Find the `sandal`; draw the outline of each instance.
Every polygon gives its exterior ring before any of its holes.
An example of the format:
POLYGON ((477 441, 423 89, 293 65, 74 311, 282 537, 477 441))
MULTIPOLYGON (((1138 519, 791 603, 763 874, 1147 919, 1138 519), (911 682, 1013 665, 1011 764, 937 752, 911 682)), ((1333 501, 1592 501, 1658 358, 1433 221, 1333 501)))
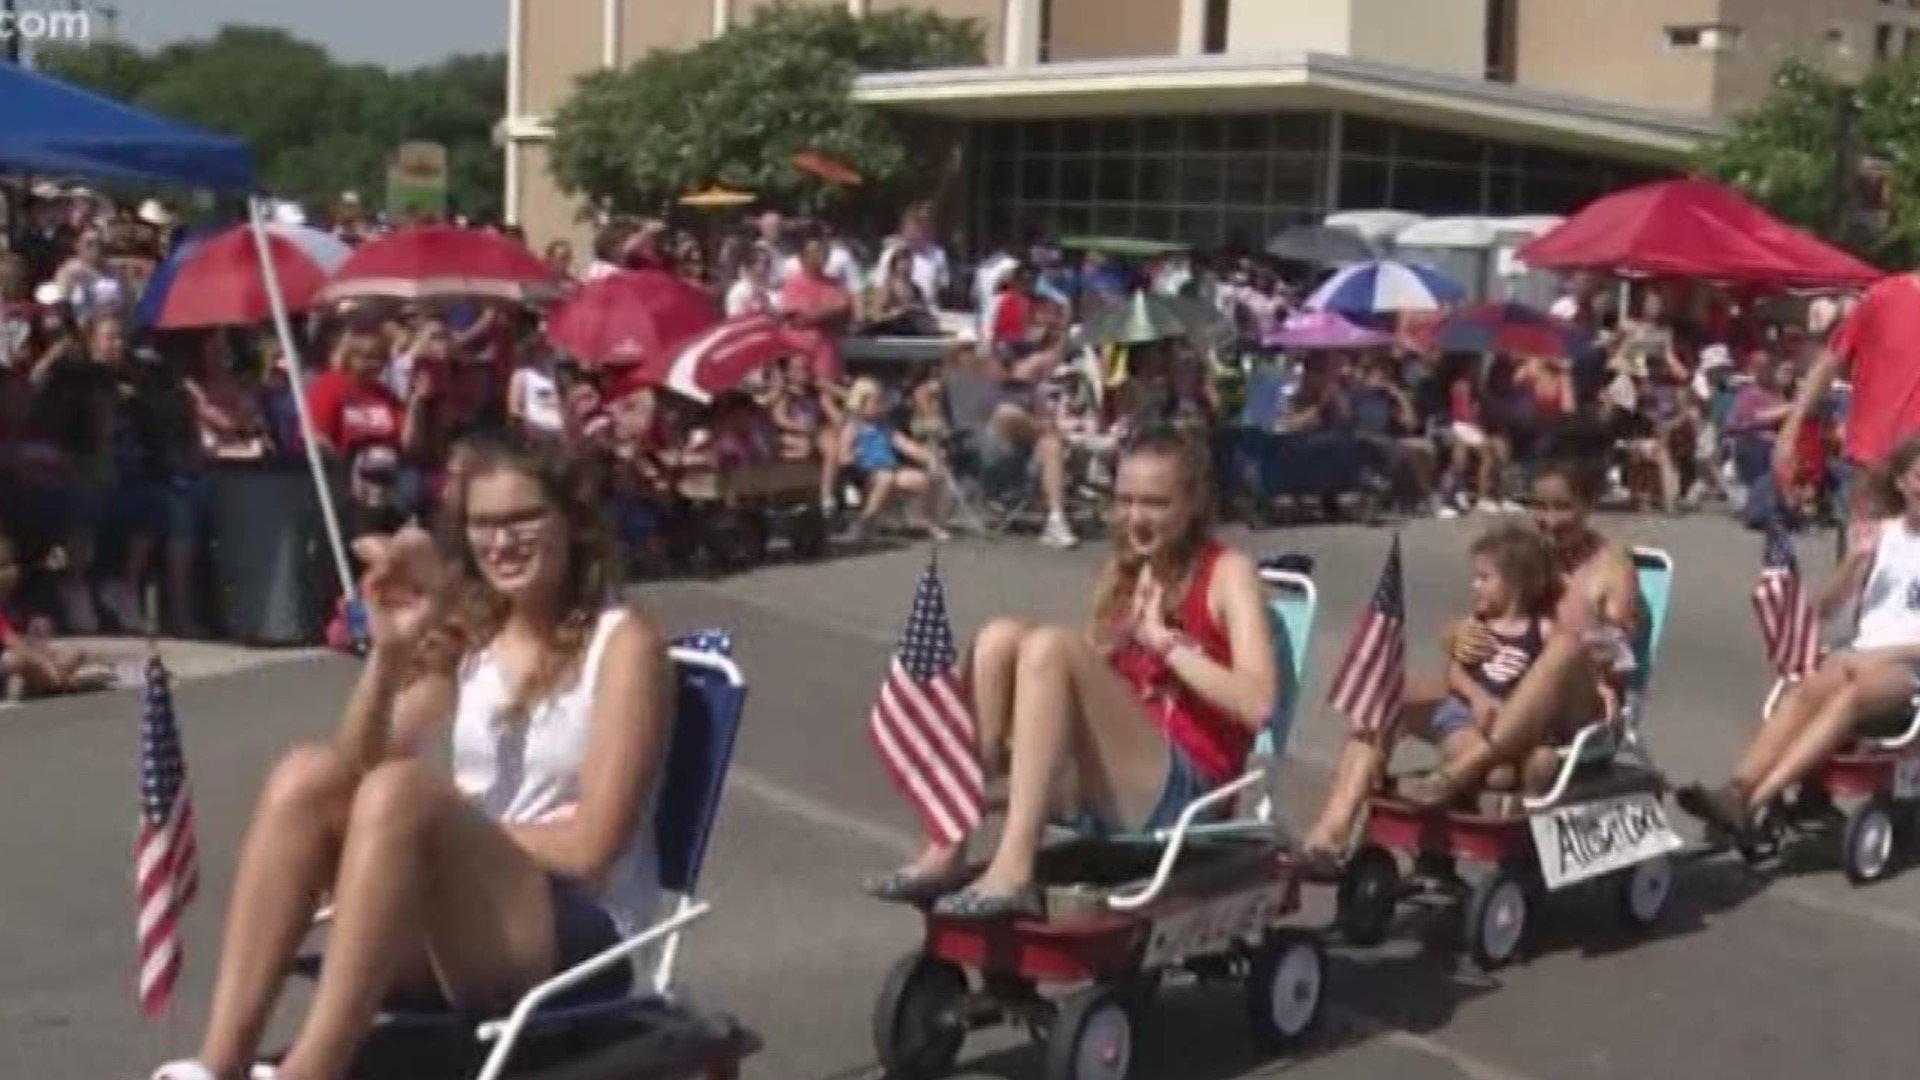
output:
POLYGON ((1001 895, 983 894, 970 887, 944 896, 933 905, 934 914, 969 921, 993 921, 1018 917, 1039 917, 1042 911, 1039 894, 1031 885, 1011 894, 1001 895))
POLYGON ((1700 784, 1690 784, 1675 792, 1675 802, 1685 812, 1738 841, 1746 840, 1751 832, 1751 824, 1737 792, 1730 787, 1709 790, 1700 784))
POLYGON ((1338 884, 1344 875, 1344 861, 1339 851, 1329 848, 1309 847, 1302 850, 1299 855, 1299 869, 1304 880, 1317 884, 1338 884))
POLYGON ((953 871, 934 873, 921 873, 906 869, 899 869, 871 876, 862 882, 862 890, 869 896, 882 901, 920 906, 925 906, 964 887, 968 880, 966 868, 962 867, 953 871))

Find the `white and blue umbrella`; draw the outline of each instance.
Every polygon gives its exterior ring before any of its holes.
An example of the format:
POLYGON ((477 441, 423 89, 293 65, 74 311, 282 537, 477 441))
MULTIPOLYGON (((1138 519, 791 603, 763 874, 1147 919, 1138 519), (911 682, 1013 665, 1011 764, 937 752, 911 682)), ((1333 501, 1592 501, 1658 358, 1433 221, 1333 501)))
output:
POLYGON ((1382 260, 1350 266, 1335 273, 1314 292, 1305 305, 1312 310, 1328 311, 1351 316, 1362 316, 1384 313, 1433 311, 1465 300, 1465 291, 1447 277, 1426 266, 1390 260, 1382 260))

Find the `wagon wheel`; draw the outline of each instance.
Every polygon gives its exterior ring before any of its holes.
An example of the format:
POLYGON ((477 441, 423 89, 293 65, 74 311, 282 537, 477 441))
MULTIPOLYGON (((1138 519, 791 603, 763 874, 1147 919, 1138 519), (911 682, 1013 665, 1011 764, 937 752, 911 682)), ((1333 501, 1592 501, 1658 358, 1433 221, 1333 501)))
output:
POLYGON ((1664 914, 1673 891, 1674 875, 1671 858, 1663 855, 1635 865, 1615 875, 1618 909, 1623 922, 1630 930, 1645 931, 1656 925, 1664 914))
POLYGON ((1901 837, 1892 800, 1883 794, 1877 794, 1856 808, 1848 815, 1842 837, 1842 867, 1849 881, 1856 885, 1870 884, 1886 877, 1896 865, 1900 853, 1901 837))
POLYGON ((886 1076, 895 1080, 930 1080, 951 1072, 965 1039, 966 1027, 960 1012, 969 989, 965 973, 955 965, 916 951, 901 958, 890 970, 875 1006, 873 1029, 876 1054, 886 1076))
POLYGON ((1246 992, 1249 1026, 1255 1043, 1262 1049, 1275 1053, 1291 1048, 1317 1028, 1325 1002, 1326 966, 1323 946, 1315 935, 1288 927, 1273 934, 1255 957, 1246 992))
POLYGON ((1399 899, 1400 877, 1398 866, 1391 853, 1376 845, 1369 844, 1358 851, 1350 861, 1338 887, 1336 920, 1346 941, 1361 947, 1372 947, 1384 941, 1390 929, 1399 899))
POLYGON ((1076 992, 1063 1001, 1049 1034, 1045 1054, 1045 1080, 1127 1080, 1134 1056, 1134 1025, 1121 995, 1113 988, 1096 984, 1076 992))
POLYGON ((1500 866, 1474 886, 1466 911, 1466 935, 1469 954, 1477 967, 1484 971, 1492 971, 1511 963, 1520 953, 1525 940, 1530 914, 1529 890, 1521 876, 1512 867, 1500 866))

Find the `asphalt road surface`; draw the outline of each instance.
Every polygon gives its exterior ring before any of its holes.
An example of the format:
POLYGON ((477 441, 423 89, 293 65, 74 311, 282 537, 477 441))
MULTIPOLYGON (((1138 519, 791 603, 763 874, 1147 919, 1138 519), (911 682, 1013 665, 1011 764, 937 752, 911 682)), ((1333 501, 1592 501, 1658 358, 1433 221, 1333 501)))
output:
MULTIPOLYGON (((1240 1001, 1232 990, 1170 989, 1156 1007, 1138 1075, 1151 1080, 1208 1080, 1281 1074, 1316 1080, 1390 1076, 1403 1080, 1599 1080, 1616 1077, 1762 1080, 1910 1075, 1916 1044, 1911 1008, 1920 998, 1920 872, 1856 890, 1818 853, 1779 873, 1755 875, 1724 856, 1688 861, 1666 925, 1649 940, 1627 940, 1604 903, 1557 904, 1529 961, 1487 978, 1465 964, 1451 921, 1410 916, 1378 950, 1333 949, 1330 1017, 1323 1036, 1290 1060, 1257 1061, 1243 1036, 1240 1001)), ((682 968, 694 998, 740 1016, 766 1038, 747 1074, 789 1080, 875 1076, 869 1014, 886 967, 917 940, 914 917, 860 896, 859 879, 912 851, 913 822, 869 752, 862 728, 926 552, 904 549, 806 566, 776 566, 722 581, 649 585, 643 595, 672 628, 729 627, 754 691, 705 889, 717 910, 691 937, 682 968)), ((188 921, 188 964, 176 1019, 147 1025, 134 1008, 129 853, 133 829, 138 701, 127 691, 0 711, 0 1076, 133 1079, 197 1040, 236 841, 265 767, 286 744, 329 732, 355 669, 347 660, 304 658, 292 663, 212 665, 177 691, 200 818, 205 887, 188 921)), ((1647 732, 1661 762, 1676 780, 1723 777, 1767 689, 1747 594, 1761 552, 1758 538, 1719 518, 1607 520, 1620 536, 1669 548, 1679 565, 1672 622, 1654 681, 1647 732)), ((1316 555, 1323 600, 1311 682, 1288 768, 1290 819, 1300 823, 1319 797, 1341 724, 1322 709, 1327 677, 1381 566, 1387 532, 1331 526, 1236 536, 1251 551, 1303 550, 1316 555)), ((961 543, 941 555, 957 628, 964 636, 994 613, 1067 620, 1082 616, 1098 549, 1061 554, 1011 540, 961 543)), ((1418 523, 1403 534, 1415 663, 1437 663, 1432 629, 1465 602, 1464 552, 1480 521, 1418 523)), ((964 1056, 961 1076, 1038 1077, 1041 1057, 1022 1036, 976 1036, 964 1056)), ((1331 897, 1314 889, 1303 922, 1325 923, 1331 897)), ((1824 571, 1831 547, 1807 540, 1805 566, 1824 571)))

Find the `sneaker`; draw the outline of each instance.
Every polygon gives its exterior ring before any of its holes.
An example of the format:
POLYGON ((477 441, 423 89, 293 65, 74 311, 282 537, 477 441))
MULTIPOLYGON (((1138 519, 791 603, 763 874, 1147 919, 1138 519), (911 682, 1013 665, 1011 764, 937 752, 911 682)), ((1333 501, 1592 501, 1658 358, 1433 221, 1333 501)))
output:
POLYGON ((1474 510, 1479 513, 1489 515, 1505 513, 1503 506, 1498 500, 1490 499, 1478 500, 1474 505, 1474 510))
POLYGON ((1451 520, 1458 519, 1461 515, 1461 511, 1456 507, 1448 502, 1440 505, 1435 513, 1438 518, 1442 520, 1451 520))
POLYGON ((929 525, 926 529, 928 539, 938 543, 946 543, 952 540, 953 534, 944 527, 937 525, 929 525))
POLYGON ((1079 541, 1067 523, 1062 519, 1055 517, 1048 520, 1040 537, 1040 543, 1047 547, 1064 550, 1076 547, 1079 541))
POLYGON ((1499 502, 1499 508, 1502 513, 1511 514, 1523 514, 1527 512, 1525 507, 1516 501, 1510 499, 1499 502))

